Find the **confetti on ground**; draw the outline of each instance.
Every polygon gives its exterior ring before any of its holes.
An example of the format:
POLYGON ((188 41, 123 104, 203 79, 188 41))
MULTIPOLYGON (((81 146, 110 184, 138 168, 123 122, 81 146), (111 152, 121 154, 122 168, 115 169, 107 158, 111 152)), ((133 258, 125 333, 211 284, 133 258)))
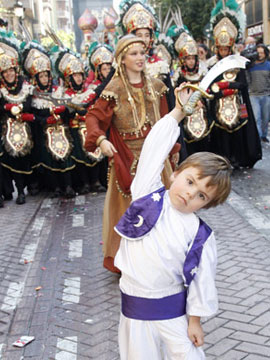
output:
POLYGON ((84 323, 89 323, 90 324, 94 322, 93 319, 88 319, 84 321, 86 322, 84 323))
POLYGON ((13 343, 12 345, 16 347, 23 347, 33 341, 36 338, 33 336, 22 336, 22 337, 13 343))
POLYGON ((41 270, 45 271, 46 269, 46 267, 41 267, 41 270))
POLYGON ((103 245, 103 241, 100 241, 99 244, 102 245, 103 245))
POLYGON ((39 286, 34 289, 37 291, 38 291, 42 289, 42 286, 39 286))

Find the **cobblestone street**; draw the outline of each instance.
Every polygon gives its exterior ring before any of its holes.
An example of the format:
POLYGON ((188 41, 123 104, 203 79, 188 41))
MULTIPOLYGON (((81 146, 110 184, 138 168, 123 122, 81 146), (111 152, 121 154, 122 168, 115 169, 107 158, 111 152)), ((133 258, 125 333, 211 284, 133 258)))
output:
MULTIPOLYGON (((23 206, 16 206, 15 201, 5 202, 5 208, 1 209, 0 274, 1 281, 0 298, 0 358, 4 360, 46 360, 50 359, 63 360, 84 360, 88 359, 109 360, 119 359, 117 343, 117 336, 120 301, 118 287, 118 276, 111 274, 102 268, 101 233, 104 195, 90 194, 70 200, 51 199, 43 195, 36 197, 27 197, 27 203, 23 206), (11 344, 24 335, 34 336, 36 340, 22 348, 16 348, 11 344)), ((270 171, 270 148, 264 145, 264 160, 255 165, 255 169, 236 171, 233 175, 233 191, 226 204, 216 209, 201 211, 200 215, 214 230, 217 238, 219 259, 217 281, 220 302, 218 314, 210 319, 204 319, 203 326, 205 333, 205 351, 208 359, 247 360, 270 359, 270 285, 269 281, 270 269, 270 191, 269 179, 270 171)))

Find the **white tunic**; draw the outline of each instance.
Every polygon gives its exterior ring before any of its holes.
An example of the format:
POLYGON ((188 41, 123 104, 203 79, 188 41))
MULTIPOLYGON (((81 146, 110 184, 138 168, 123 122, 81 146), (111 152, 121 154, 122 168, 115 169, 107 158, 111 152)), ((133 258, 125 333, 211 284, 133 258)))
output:
MULTIPOLYGON (((115 264, 121 271, 120 288, 123 293, 134 296, 150 298, 160 298, 178 293, 183 290, 183 266, 187 252, 195 237, 199 226, 199 218, 194 214, 184 214, 175 209, 171 204, 168 191, 166 191, 161 215, 158 221, 149 234, 139 240, 128 240, 122 237, 119 249, 115 259, 115 264)), ((147 137, 143 147, 136 175, 131 186, 132 199, 135 200, 152 192, 162 187, 161 174, 164 162, 177 139, 180 132, 177 121, 167 114, 163 119, 157 122, 147 137)), ((217 294, 214 281, 216 269, 216 246, 213 232, 205 243, 198 271, 188 290, 187 303, 187 314, 200 317, 211 316, 216 312, 218 307, 217 294)), ((142 323, 144 321, 128 319, 121 315, 120 330, 123 326, 126 332, 133 322, 142 323), (129 325, 123 324, 124 318, 129 325)), ((125 358, 128 350, 125 346, 120 358, 125 358)), ((120 354, 121 352, 121 341, 127 341, 120 332, 120 354)), ((175 319, 164 321, 175 325, 175 319)), ((136 359, 129 352, 128 359, 136 359)))

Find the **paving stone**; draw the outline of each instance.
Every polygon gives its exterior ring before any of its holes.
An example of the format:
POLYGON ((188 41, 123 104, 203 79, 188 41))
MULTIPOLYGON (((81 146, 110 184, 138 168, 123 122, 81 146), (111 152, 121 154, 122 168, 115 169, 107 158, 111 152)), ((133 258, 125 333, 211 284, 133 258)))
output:
POLYGON ((220 302, 219 305, 219 309, 222 310, 227 310, 240 313, 244 313, 248 312, 248 307, 244 306, 238 305, 233 304, 233 302, 229 303, 224 302, 220 302))
MULTIPOLYGON (((225 354, 232 349, 236 348, 236 345, 240 343, 239 342, 231 339, 226 338, 224 339, 223 339, 213 346, 207 350, 207 354, 208 353, 217 357, 218 357, 225 354)), ((244 351, 243 349, 239 348, 239 350, 243 350, 244 351)))
MULTIPOLYGON (((218 357, 218 360, 236 360, 247 359, 247 353, 242 352, 233 350, 230 350, 224 355, 218 357)), ((217 360, 217 358, 214 359, 217 360)), ((208 360, 208 358, 206 359, 208 360)))
POLYGON ((250 334, 246 332, 242 331, 237 331, 230 335, 230 338, 236 339, 237 340, 246 341, 246 342, 258 344, 265 345, 268 340, 268 338, 264 336, 255 334, 254 333, 250 334))
POLYGON ((261 335, 270 337, 270 327, 269 325, 265 327, 261 330, 257 332, 261 335))
POLYGON ((253 307, 248 310, 247 313, 253 315, 258 316, 263 314, 264 313, 268 312, 270 308, 270 304, 264 303, 260 303, 253 307))
POLYGON ((239 350, 245 351, 248 353, 254 354, 262 356, 266 356, 269 357, 270 351, 270 347, 257 344, 253 344, 248 342, 241 342, 240 344, 236 346, 236 349, 239 350))
POLYGON ((221 315, 220 313, 220 317, 227 319, 233 320, 237 320, 241 322, 245 322, 248 323, 254 320, 254 316, 247 315, 239 313, 227 311, 224 311, 221 315))
POLYGON ((205 336, 205 341, 206 343, 215 344, 219 342, 220 340, 228 337, 235 332, 232 330, 221 327, 213 331, 209 334, 205 336))
POLYGON ((252 322, 251 320, 251 323, 257 325, 261 326, 265 326, 269 324, 270 324, 270 314, 268 313, 266 314, 265 314, 261 316, 254 318, 252 322))
MULTIPOLYGON (((251 333, 257 333, 262 328, 259 326, 253 325, 245 323, 234 321, 229 321, 224 324, 224 327, 236 330, 238 330, 251 333)), ((264 335, 263 332, 262 335, 264 335)))
POLYGON ((252 354, 253 355, 249 355, 244 359, 247 360, 264 360, 269 359, 269 356, 263 356, 252 354))

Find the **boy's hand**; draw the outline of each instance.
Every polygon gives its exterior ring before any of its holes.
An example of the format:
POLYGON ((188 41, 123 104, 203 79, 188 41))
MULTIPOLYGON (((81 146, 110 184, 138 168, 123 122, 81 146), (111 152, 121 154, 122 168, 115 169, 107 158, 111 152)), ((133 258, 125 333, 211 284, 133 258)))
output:
POLYGON ((179 87, 175 88, 174 95, 175 93, 176 101, 176 108, 181 109, 182 109, 182 106, 180 105, 185 105, 188 101, 193 92, 193 90, 189 88, 184 88, 183 90, 183 86, 187 84, 186 83, 182 83, 179 87), (178 97, 179 99, 180 97, 181 103, 178 101, 178 97))
POLYGON ((113 157, 114 153, 117 153, 117 151, 114 146, 110 141, 104 139, 99 145, 101 150, 103 154, 104 155, 109 157, 113 157))
POLYGON ((204 335, 200 322, 200 317, 192 316, 190 316, 189 319, 188 331, 188 335, 193 344, 197 347, 202 346, 204 343, 204 335))
POLYGON ((178 123, 182 121, 185 117, 186 116, 184 111, 183 110, 182 106, 183 105, 185 105, 193 92, 190 88, 181 89, 187 83, 183 83, 180 87, 176 88, 174 92, 175 94, 176 99, 176 103, 175 107, 169 114, 176 119, 178 123), (179 95, 182 103, 183 104, 181 105, 179 101, 178 101, 178 97, 179 95))

